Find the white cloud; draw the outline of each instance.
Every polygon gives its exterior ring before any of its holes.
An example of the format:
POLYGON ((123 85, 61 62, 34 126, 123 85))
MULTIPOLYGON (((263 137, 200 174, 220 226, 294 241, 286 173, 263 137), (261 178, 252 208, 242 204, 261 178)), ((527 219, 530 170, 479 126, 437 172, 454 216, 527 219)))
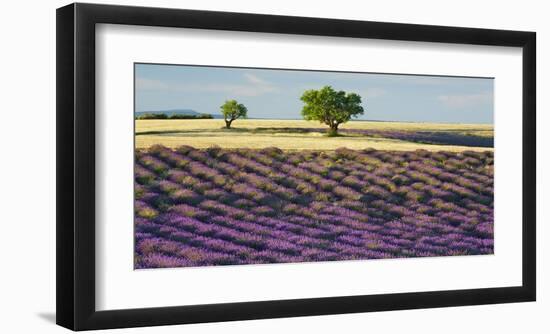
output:
POLYGON ((493 98, 491 93, 486 92, 484 93, 471 94, 453 95, 441 95, 437 97, 438 100, 448 107, 453 108, 462 108, 474 106, 490 102, 493 98))
POLYGON ((247 81, 254 84, 267 85, 269 85, 269 83, 255 75, 249 73, 245 73, 244 76, 247 81))
POLYGON ((277 90, 277 88, 270 83, 253 74, 245 73, 243 76, 243 82, 235 84, 169 84, 160 80, 141 78, 136 78, 136 90, 161 91, 186 92, 219 92, 226 93, 237 96, 257 96, 269 93, 277 90))
POLYGON ((139 76, 136 80, 135 85, 137 90, 166 90, 170 88, 167 84, 159 80, 150 79, 144 78, 139 78, 139 76))

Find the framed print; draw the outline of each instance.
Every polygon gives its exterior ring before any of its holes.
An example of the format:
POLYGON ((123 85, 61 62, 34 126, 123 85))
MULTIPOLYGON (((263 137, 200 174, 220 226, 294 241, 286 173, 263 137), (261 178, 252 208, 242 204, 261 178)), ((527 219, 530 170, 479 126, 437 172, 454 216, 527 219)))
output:
POLYGON ((531 301, 536 299, 535 236, 535 32, 526 32, 204 11, 82 4, 73 4, 57 9, 57 324, 75 330, 162 325, 531 301))

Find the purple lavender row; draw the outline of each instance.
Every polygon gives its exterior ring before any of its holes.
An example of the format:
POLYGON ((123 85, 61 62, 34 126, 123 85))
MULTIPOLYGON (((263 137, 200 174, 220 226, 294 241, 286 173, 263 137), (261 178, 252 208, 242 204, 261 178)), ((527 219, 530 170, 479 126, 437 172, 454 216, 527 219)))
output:
MULTIPOLYGON (((170 152, 162 151, 163 156, 152 156, 142 155, 136 170, 136 196, 140 195, 148 206, 136 204, 138 214, 152 218, 167 209, 158 203, 159 192, 172 196, 177 193, 174 200, 176 204, 179 199, 195 201, 194 205, 201 205, 205 199, 219 199, 227 196, 227 190, 216 189, 217 186, 225 186, 229 175, 236 176, 241 183, 232 182, 228 190, 235 188, 238 199, 233 202, 240 206, 248 206, 253 214, 245 214, 243 218, 265 217, 278 217, 293 223, 298 222, 302 224, 322 224, 326 227, 342 218, 341 216, 322 215, 318 209, 312 208, 313 204, 323 208, 322 195, 315 202, 303 203, 298 202, 300 210, 288 209, 282 214, 276 210, 296 206, 296 203, 287 203, 274 209, 268 205, 254 205, 273 195, 282 200, 291 200, 295 195, 292 188, 287 187, 286 191, 275 194, 276 190, 286 188, 266 181, 270 179, 252 172, 267 173, 269 168, 262 164, 258 164, 244 174, 227 162, 213 159, 211 155, 199 150, 186 149, 188 158, 180 154, 170 162, 170 152), (190 171, 192 176, 184 174, 180 182, 196 181, 188 188, 183 188, 175 182, 162 180, 168 174, 174 175, 173 170, 178 169, 178 165, 190 171), (197 181, 197 177, 208 180, 207 182, 197 181), (154 190, 148 188, 149 183, 153 185, 154 190), (313 209, 312 213, 301 208, 313 209), (195 194, 195 190, 199 191, 200 195, 195 194)), ((428 236, 432 233, 449 233, 458 231, 465 238, 492 238, 492 220, 464 214, 464 209, 455 206, 459 215, 443 214, 446 212, 432 212, 436 222, 429 218, 424 224, 420 218, 414 218, 414 213, 399 205, 386 207, 377 200, 370 201, 371 207, 383 213, 375 212, 374 217, 362 216, 368 210, 362 202, 353 203, 358 199, 353 192, 353 185, 358 179, 351 171, 345 185, 334 190, 350 197, 338 198, 337 205, 327 205, 326 208, 347 206, 359 216, 368 218, 372 232, 380 240, 387 242, 392 257, 400 256, 409 254, 413 256, 427 256, 444 252, 443 246, 428 244, 418 241, 423 237, 409 231, 405 231, 399 226, 390 228, 380 227, 384 220, 401 217, 406 223, 408 218, 412 218, 414 224, 421 222, 415 231, 428 236), (417 251, 410 250, 413 244, 425 247, 417 251), (440 229, 438 224, 446 227, 440 229)), ((493 251, 491 245, 480 246, 473 243, 463 243, 448 247, 453 254, 474 254, 493 251)), ((304 178, 311 183, 319 182, 318 176, 303 174, 306 170, 317 167, 313 163, 309 166, 286 166, 287 172, 294 172, 297 177, 291 176, 295 184, 304 178)), ((354 241, 355 231, 347 225, 344 233, 335 238, 346 244, 336 246, 347 247, 351 244, 363 245, 360 239, 354 241)), ((470 207, 477 207, 483 218, 492 217, 492 209, 467 198, 461 198, 461 202, 470 207)), ((372 160, 378 165, 374 172, 383 175, 388 175, 386 157, 372 160), (383 165, 376 161, 384 161, 383 165)), ((429 203, 442 209, 453 210, 452 203, 436 202, 429 203)), ((415 203, 414 210, 429 210, 429 206, 415 203)), ((339 252, 349 257, 362 256, 339 249, 339 252)), ((258 157, 264 164, 273 161, 263 155, 258 157)), ((299 165, 301 158, 292 156, 292 165, 299 165)), ((353 222, 360 232, 362 226, 360 220, 353 222)), ((459 188, 464 197, 472 195, 459 188)), ((279 171, 276 177, 280 179, 285 175, 279 171)), ((320 156, 311 155, 310 159, 320 156)), ((306 193, 312 190, 302 189, 306 193)), ((250 150, 245 153, 250 156, 250 150)), ((241 167, 249 168, 246 164, 241 167)), ((449 245, 454 241, 448 240, 449 245)))

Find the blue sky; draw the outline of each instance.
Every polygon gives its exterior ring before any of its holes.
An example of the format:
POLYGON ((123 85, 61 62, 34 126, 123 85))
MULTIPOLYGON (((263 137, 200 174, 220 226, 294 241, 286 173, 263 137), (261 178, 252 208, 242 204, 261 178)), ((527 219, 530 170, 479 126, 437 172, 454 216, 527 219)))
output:
POLYGON ((201 113, 219 114, 220 107, 226 99, 235 99, 247 106, 249 118, 294 119, 301 119, 302 103, 299 98, 306 89, 317 89, 330 84, 334 89, 357 93, 362 97, 365 114, 357 119, 396 121, 440 122, 465 123, 493 123, 493 79, 358 73, 281 70, 173 65, 135 64, 135 93, 136 111, 153 111, 175 109, 192 109, 201 113))

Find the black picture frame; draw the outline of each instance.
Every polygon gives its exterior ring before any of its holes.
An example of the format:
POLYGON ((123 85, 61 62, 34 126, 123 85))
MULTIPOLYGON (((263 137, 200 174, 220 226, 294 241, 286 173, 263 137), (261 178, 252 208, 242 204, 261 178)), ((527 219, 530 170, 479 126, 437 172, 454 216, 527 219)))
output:
POLYGON ((471 305, 534 301, 536 297, 535 197, 536 193, 536 104, 536 33, 527 32, 373 22, 189 10, 86 4, 76 3, 57 9, 57 247, 57 309, 56 318, 59 325, 75 330, 82 330, 272 318, 471 305), (523 123, 522 280, 522 286, 474 289, 303 299, 135 309, 96 311, 95 300, 95 26, 100 23, 274 33, 466 44, 521 47, 523 51, 523 123))

